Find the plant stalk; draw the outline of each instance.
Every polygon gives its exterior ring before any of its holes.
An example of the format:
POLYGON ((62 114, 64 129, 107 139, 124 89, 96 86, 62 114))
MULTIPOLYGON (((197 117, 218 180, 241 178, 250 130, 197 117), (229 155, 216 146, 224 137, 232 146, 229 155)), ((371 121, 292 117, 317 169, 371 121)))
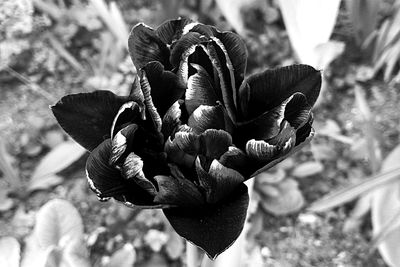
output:
POLYGON ((187 267, 199 267, 199 249, 194 245, 187 241, 186 242, 186 259, 187 267))

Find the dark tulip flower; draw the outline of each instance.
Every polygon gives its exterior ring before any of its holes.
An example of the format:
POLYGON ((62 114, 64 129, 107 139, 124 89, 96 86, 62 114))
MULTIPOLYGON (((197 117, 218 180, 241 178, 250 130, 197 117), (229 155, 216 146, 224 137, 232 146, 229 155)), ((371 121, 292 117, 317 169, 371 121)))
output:
POLYGON ((243 228, 249 199, 246 187, 243 182, 275 165, 308 143, 314 134, 311 109, 319 94, 321 83, 320 72, 307 65, 296 65, 265 71, 245 78, 247 51, 243 41, 233 32, 221 32, 214 27, 200 24, 186 19, 166 21, 155 30, 141 23, 134 27, 129 38, 129 52, 138 71, 138 78, 133 85, 129 96, 121 97, 105 91, 65 96, 51 108, 61 127, 79 143, 91 152, 86 166, 87 176, 92 190, 102 199, 113 198, 128 205, 149 208, 162 208, 167 218, 178 234, 203 249, 212 259, 226 249, 236 240, 243 228))

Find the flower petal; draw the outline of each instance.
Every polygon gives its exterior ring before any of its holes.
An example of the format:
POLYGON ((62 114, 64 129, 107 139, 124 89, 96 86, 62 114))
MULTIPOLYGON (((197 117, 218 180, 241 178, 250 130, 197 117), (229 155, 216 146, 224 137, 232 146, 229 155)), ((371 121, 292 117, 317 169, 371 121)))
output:
POLYGON ((216 29, 214 32, 215 37, 220 40, 224 47, 227 53, 227 56, 230 60, 233 68, 235 80, 236 88, 238 89, 243 81, 246 70, 247 62, 247 49, 245 44, 239 35, 228 31, 224 32, 220 32, 216 29))
POLYGON ((174 205, 181 207, 192 207, 190 208, 198 207, 204 205, 204 198, 196 185, 188 179, 186 179, 176 166, 171 166, 172 170, 172 176, 165 176, 161 175, 155 177, 156 182, 157 180, 159 190, 154 200, 156 203, 174 205))
POLYGON ((308 104, 306 97, 301 93, 295 93, 287 104, 285 108, 284 117, 284 119, 288 121, 290 125, 296 129, 297 129, 305 124, 308 120, 310 116, 311 110, 312 107, 308 104))
POLYGON ((128 202, 134 205, 146 207, 154 207, 153 197, 134 182, 134 181, 123 178, 119 170, 113 167, 108 164, 111 152, 111 140, 107 139, 94 149, 87 160, 86 167, 87 178, 92 189, 97 194, 100 199, 106 199, 110 197, 113 197, 118 200, 124 202, 128 202))
POLYGON ((195 133, 200 134, 208 129, 225 129, 225 125, 224 110, 222 105, 212 106, 201 105, 191 114, 188 120, 188 126, 193 128, 195 133))
MULTIPOLYGON (((290 96, 277 106, 252 120, 246 122, 238 123, 236 129, 234 133, 234 142, 237 146, 242 147, 244 143, 251 139, 264 140, 270 139, 277 135, 280 131, 281 124, 285 117, 285 110, 288 103, 292 100, 293 96, 290 96)), ((288 115, 292 115, 291 109, 288 115)))
POLYGON ((128 41, 128 47, 131 58, 135 66, 139 70, 148 63, 152 61, 156 61, 160 62, 168 69, 170 69, 169 58, 170 54, 167 45, 159 38, 154 30, 141 22, 134 27, 130 33, 128 41))
POLYGON ((144 98, 144 102, 146 107, 146 116, 149 115, 151 119, 151 123, 153 124, 153 128, 158 131, 160 131, 162 126, 162 121, 160 115, 157 111, 156 107, 154 105, 151 94, 151 88, 145 72, 141 73, 140 83, 142 90, 144 98))
POLYGON ((140 108, 141 112, 141 117, 143 121, 145 118, 145 112, 144 97, 143 93, 141 89, 140 80, 138 76, 139 75, 136 75, 132 84, 129 95, 129 98, 138 104, 140 108))
POLYGON ((310 106, 313 106, 319 94, 321 85, 321 73, 310 66, 306 65, 292 65, 286 67, 269 70, 264 71, 264 72, 252 75, 244 81, 239 91, 239 99, 242 114, 244 119, 253 118, 277 106, 285 99, 297 92, 299 92, 305 95, 310 106))
POLYGON ((171 51, 171 54, 170 59, 171 63, 174 68, 179 67, 181 62, 184 58, 190 56, 188 55, 193 53, 194 52, 188 53, 188 51, 192 51, 194 47, 201 43, 209 41, 207 37, 196 32, 190 32, 181 37, 174 45, 171 51))
POLYGON ((149 62, 143 69, 145 72, 151 88, 151 95, 153 103, 161 117, 163 117, 172 104, 179 99, 185 93, 186 87, 183 83, 180 82, 177 75, 170 71, 165 71, 163 65, 159 62, 149 62))
POLYGON ((178 100, 169 108, 163 118, 162 123, 162 130, 161 130, 164 136, 164 137, 173 136, 181 124, 181 120, 180 120, 182 113, 181 109, 180 107, 183 101, 182 100, 178 100))
POLYGON ((154 185, 151 181, 146 178, 143 172, 143 168, 144 164, 141 158, 134 153, 132 151, 125 159, 125 160, 122 166, 121 171, 123 175, 126 179, 131 179, 147 192, 155 197, 156 193, 156 189, 154 185))
POLYGON ((189 169, 193 165, 195 158, 199 152, 200 148, 200 139, 198 135, 194 133, 190 132, 177 132, 172 142, 170 137, 165 144, 165 150, 169 159, 173 162, 179 165, 188 167, 189 169))
POLYGON ((119 131, 112 140, 112 149, 109 161, 110 166, 111 165, 116 165, 120 162, 118 162, 122 156, 126 151, 127 147, 131 145, 132 144, 135 133, 138 129, 138 125, 134 124, 130 124, 119 131))
POLYGON ((158 37, 166 44, 171 44, 175 41, 180 39, 183 33, 185 26, 193 22, 192 21, 192 20, 185 18, 180 18, 173 20, 169 20, 160 25, 155 31, 158 37))
POLYGON ((191 64, 192 67, 196 69, 197 73, 190 76, 188 82, 187 89, 185 93, 185 104, 187 111, 189 115, 196 109, 201 105, 209 105, 211 106, 216 105, 218 99, 212 84, 213 82, 207 72, 204 68, 197 64, 191 64))
POLYGON ((229 148, 232 144, 232 138, 230 134, 223 130, 207 129, 200 137, 200 142, 201 154, 207 158, 214 159, 219 159, 229 148))
POLYGON ((77 142, 89 151, 91 151, 106 139, 110 137, 110 130, 115 116, 122 105, 129 100, 127 97, 120 97, 109 91, 96 91, 91 93, 83 93, 64 96, 58 103, 51 107, 53 113, 61 127, 77 142))
POLYGON ((296 131, 296 146, 305 141, 310 137, 312 137, 314 134, 314 130, 312 127, 313 119, 313 115, 311 112, 308 121, 296 131))
POLYGON ((302 126, 304 127, 304 131, 302 136, 301 137, 303 141, 299 143, 297 143, 299 138, 296 135, 296 141, 295 146, 284 154, 271 161, 253 173, 250 177, 253 177, 269 169, 285 159, 297 152, 307 144, 310 142, 313 137, 315 133, 314 129, 310 127, 302 126))
POLYGON ((236 93, 234 76, 233 71, 233 67, 229 59, 226 55, 226 51, 223 50, 223 45, 218 43, 216 39, 212 40, 214 41, 208 43, 206 46, 200 45, 206 53, 210 59, 214 68, 217 73, 218 78, 219 82, 220 93, 222 97, 223 104, 226 109, 229 116, 233 122, 236 122, 236 93))
POLYGON ((211 259, 215 259, 218 255, 230 247, 239 236, 243 228, 246 217, 246 213, 248 205, 249 199, 246 186, 242 184, 233 192, 230 197, 217 205, 207 206, 203 209, 183 208, 179 208, 163 209, 164 213, 174 229, 177 233, 190 242, 203 249, 211 259))
POLYGON ((237 187, 240 184, 244 181, 244 177, 238 172, 232 169, 226 167, 222 165, 219 161, 214 159, 211 164, 209 168, 208 172, 203 169, 200 157, 196 157, 196 170, 200 185, 205 190, 206 194, 206 199, 207 203, 216 203, 222 200, 231 194, 237 187))
POLYGON ((210 37, 214 36, 214 31, 212 26, 206 25, 199 23, 195 24, 190 30, 190 32, 196 32, 201 34, 209 38, 210 37))
POLYGON ((114 137, 114 134, 120 130, 128 124, 132 122, 135 122, 137 118, 140 118, 141 111, 139 106, 136 102, 132 101, 131 101, 124 103, 120 108, 113 121, 113 123, 111 127, 111 139, 115 138, 114 137))
POLYGON ((230 146, 226 152, 220 157, 219 162, 223 165, 228 168, 233 169, 241 173, 243 176, 248 177, 254 171, 251 171, 250 165, 250 161, 249 159, 243 151, 236 147, 232 146, 230 146))
POLYGON ((195 156, 185 152, 181 149, 179 147, 177 144, 172 142, 170 138, 166 141, 165 146, 165 151, 169 160, 169 161, 184 167, 191 168, 193 165, 195 160, 195 156))

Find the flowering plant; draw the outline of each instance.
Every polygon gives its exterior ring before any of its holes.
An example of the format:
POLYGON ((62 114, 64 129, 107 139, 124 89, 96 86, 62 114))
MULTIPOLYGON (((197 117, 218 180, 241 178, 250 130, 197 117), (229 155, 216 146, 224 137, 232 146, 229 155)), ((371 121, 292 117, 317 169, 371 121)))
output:
POLYGON ((309 142, 313 135, 311 109, 319 94, 321 82, 320 72, 307 65, 296 65, 265 71, 245 78, 247 53, 245 45, 238 35, 231 32, 221 32, 214 27, 205 25, 186 19, 166 21, 155 30, 141 23, 137 25, 131 31, 128 44, 131 57, 138 71, 138 75, 128 96, 118 96, 106 90, 65 96, 51 108, 57 120, 63 129, 80 144, 91 152, 86 165, 87 177, 91 188, 101 200, 113 198, 131 207, 160 208, 178 234, 204 250, 210 258, 215 258, 236 240, 244 225, 249 199, 246 187, 243 182, 275 165, 309 142))

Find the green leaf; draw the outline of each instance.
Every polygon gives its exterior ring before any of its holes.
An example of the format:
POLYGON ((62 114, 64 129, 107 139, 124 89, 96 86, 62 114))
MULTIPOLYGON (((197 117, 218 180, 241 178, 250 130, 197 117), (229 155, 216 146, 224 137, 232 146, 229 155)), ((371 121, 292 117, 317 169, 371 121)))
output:
POLYGON ((379 186, 382 186, 388 183, 393 182, 399 179, 400 173, 400 167, 397 168, 386 172, 384 172, 377 174, 365 179, 361 182, 343 189, 334 192, 313 203, 308 209, 314 212, 323 212, 333 208, 337 207, 353 200, 363 194, 374 189, 379 186))
POLYGON ((73 141, 67 141, 62 143, 51 150, 40 162, 33 172, 28 187, 28 191, 31 191, 39 189, 45 189, 58 184, 62 182, 62 179, 55 175, 57 173, 63 170, 69 166, 76 161, 86 153, 85 149, 73 141))
MULTIPOLYGON (((378 246, 379 251, 386 263, 390 266, 399 266, 400 260, 400 248, 399 244, 400 236, 400 228, 398 224, 398 220, 400 208, 400 174, 396 175, 397 180, 390 184, 386 184, 386 185, 376 189, 372 194, 372 200, 371 213, 374 237, 378 236, 388 228, 392 228, 392 229, 389 236, 388 234, 378 246), (392 227, 394 222, 396 227, 396 223, 398 227, 394 229, 392 227), (396 221, 397 216, 397 222, 396 221)), ((384 159, 382 166, 382 171, 399 170, 400 168, 400 144, 384 159)))

